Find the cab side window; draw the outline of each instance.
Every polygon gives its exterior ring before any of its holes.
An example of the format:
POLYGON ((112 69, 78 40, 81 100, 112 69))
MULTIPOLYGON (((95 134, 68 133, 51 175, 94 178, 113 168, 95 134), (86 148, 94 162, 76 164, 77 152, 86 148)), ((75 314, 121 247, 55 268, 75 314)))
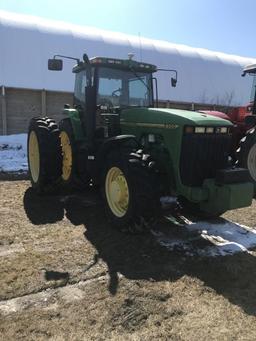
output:
POLYGON ((85 101, 85 88, 87 85, 87 81, 86 70, 84 70, 76 74, 75 87, 74 95, 76 99, 80 102, 84 103, 85 101))

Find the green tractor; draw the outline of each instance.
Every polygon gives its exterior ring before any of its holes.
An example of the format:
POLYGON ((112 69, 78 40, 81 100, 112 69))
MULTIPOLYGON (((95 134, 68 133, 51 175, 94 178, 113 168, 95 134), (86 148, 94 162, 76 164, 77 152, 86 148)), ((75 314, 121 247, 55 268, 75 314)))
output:
MULTIPOLYGON (((194 209, 198 213, 209 216, 218 216, 229 210, 252 205, 253 187, 247 170, 231 166, 228 153, 231 140, 231 129, 232 125, 229 121, 202 113, 175 109, 157 109, 157 80, 152 75, 159 70, 156 66, 146 63, 133 60, 131 54, 127 60, 98 57, 90 59, 85 53, 82 61, 75 58, 57 55, 48 60, 48 70, 62 71, 63 61, 58 57, 75 59, 77 63, 73 68, 75 75, 74 106, 64 105, 63 118, 58 124, 50 118, 44 117, 33 118, 30 122, 28 136, 28 161, 32 186, 40 193, 45 192, 62 184, 65 188, 78 187, 85 187, 91 184, 102 189, 107 213, 113 224, 135 230, 144 230, 160 214, 160 198, 164 196, 176 196, 182 205, 194 209), (156 88, 156 99, 154 102, 153 89, 156 88)), ((178 73, 174 70, 167 70, 176 73, 171 79, 172 86, 176 85, 178 73)))

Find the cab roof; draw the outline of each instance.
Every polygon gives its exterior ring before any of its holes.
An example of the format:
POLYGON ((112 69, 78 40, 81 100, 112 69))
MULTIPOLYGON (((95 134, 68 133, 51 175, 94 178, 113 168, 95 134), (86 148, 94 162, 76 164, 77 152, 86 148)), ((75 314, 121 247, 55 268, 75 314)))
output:
MULTIPOLYGON (((141 62, 136 61, 131 59, 119 59, 115 58, 99 57, 94 57, 89 59, 89 63, 93 66, 100 66, 112 68, 116 69, 120 69, 129 71, 130 70, 138 72, 146 72, 150 73, 155 72, 157 71, 157 67, 155 65, 147 63, 141 62)), ((88 66, 88 62, 84 61, 85 62, 80 62, 76 65, 74 66, 72 71, 75 73, 79 72, 80 70, 84 69, 88 66)))

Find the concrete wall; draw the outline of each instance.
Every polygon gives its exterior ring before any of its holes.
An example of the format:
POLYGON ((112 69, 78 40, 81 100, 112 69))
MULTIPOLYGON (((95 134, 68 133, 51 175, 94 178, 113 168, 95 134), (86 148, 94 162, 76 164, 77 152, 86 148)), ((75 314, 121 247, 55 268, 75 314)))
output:
MULTIPOLYGON (((0 135, 7 135, 21 133, 26 133, 28 128, 29 120, 33 117, 46 115, 53 118, 58 122, 63 118, 62 113, 63 105, 67 103, 72 105, 73 101, 73 94, 69 92, 63 92, 14 88, 2 87, 0 95, 0 135)), ((159 107, 168 108, 175 108, 193 110, 217 110, 227 112, 231 107, 227 107, 208 104, 164 101, 159 101, 159 107)))
POLYGON ((58 121, 62 118, 61 112, 65 103, 69 103, 72 104, 73 98, 73 94, 66 92, 60 92, 40 90, 9 88, 2 88, 2 93, 0 97, 0 135, 7 135, 27 132, 29 120, 33 117, 38 116, 43 116, 47 115, 52 117, 58 121))

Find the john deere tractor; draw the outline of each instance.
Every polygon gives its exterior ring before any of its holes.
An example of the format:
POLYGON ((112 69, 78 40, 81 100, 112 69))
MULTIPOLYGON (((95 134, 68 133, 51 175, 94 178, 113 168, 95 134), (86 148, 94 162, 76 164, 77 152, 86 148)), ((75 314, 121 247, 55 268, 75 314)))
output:
MULTIPOLYGON (((33 118, 30 122, 28 137, 28 159, 32 186, 41 193, 61 185, 67 188, 91 184, 102 189, 107 213, 114 225, 139 230, 147 228, 152 220, 160 214, 160 197, 168 195, 176 196, 182 205, 194 209, 199 214, 218 216, 228 210, 252 205, 253 187, 247 170, 229 165, 229 150, 232 122, 202 113, 173 109, 159 109, 153 95, 153 88, 157 89, 157 80, 152 76, 158 70, 156 66, 147 63, 134 61, 131 56, 128 60, 98 57, 90 59, 85 53, 82 61, 77 59, 73 71, 75 78, 74 100, 73 107, 65 104, 63 112, 64 117, 58 124, 50 118, 44 117, 33 118)), ((48 61, 48 70, 62 70, 63 62, 58 55, 48 61)), ((176 76, 172 78, 172 85, 176 86, 177 72, 173 70, 176 76)))

